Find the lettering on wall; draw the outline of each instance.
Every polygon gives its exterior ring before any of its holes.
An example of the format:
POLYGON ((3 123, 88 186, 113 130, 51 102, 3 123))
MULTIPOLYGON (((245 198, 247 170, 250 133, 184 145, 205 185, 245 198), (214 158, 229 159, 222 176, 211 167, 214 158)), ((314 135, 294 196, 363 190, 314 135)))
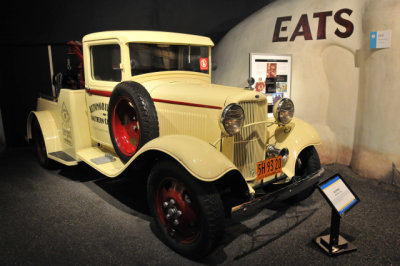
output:
POLYGON ((354 25, 349 19, 353 11, 347 8, 338 10, 334 15, 333 11, 329 11, 319 12, 313 13, 312 19, 317 19, 318 23, 317 32, 314 38, 310 28, 309 19, 307 14, 302 14, 299 19, 293 31, 290 30, 287 25, 288 22, 292 21, 292 16, 278 17, 275 24, 274 32, 272 42, 287 42, 288 40, 292 42, 296 40, 297 37, 302 37, 306 40, 315 40, 313 39, 320 40, 326 39, 326 33, 327 21, 329 17, 333 16, 335 23, 344 28, 337 27, 335 31, 334 30, 335 35, 341 38, 347 38, 351 36, 354 30, 354 25))

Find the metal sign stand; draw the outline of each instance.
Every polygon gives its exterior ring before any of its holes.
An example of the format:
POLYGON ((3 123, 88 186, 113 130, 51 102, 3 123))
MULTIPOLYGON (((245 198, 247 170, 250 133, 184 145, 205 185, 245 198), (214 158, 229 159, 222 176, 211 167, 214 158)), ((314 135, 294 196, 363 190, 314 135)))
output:
POLYGON ((318 185, 319 190, 331 207, 331 221, 330 234, 319 236, 313 241, 329 255, 333 256, 357 250, 355 246, 339 234, 340 230, 340 223, 341 215, 347 212, 359 202, 359 198, 339 174, 335 174, 318 185))
POLYGON ((331 256, 353 251, 356 251, 357 249, 353 244, 349 242, 343 237, 339 235, 340 227, 340 221, 341 217, 336 210, 332 208, 331 225, 330 230, 330 234, 318 236, 315 240, 315 243, 331 256))

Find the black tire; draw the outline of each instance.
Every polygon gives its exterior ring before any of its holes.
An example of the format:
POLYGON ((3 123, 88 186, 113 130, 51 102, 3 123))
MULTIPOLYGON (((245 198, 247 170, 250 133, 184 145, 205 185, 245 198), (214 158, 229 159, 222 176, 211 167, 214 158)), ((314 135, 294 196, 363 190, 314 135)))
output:
POLYGON ((114 89, 110 98, 108 114, 108 123, 110 135, 115 151, 121 160, 125 163, 147 142, 159 136, 158 118, 154 104, 147 90, 141 85, 135 82, 129 81, 118 83, 114 89))
MULTIPOLYGON (((295 172, 295 176, 298 176, 302 178, 310 174, 317 172, 321 167, 319 156, 314 146, 309 146, 302 151, 298 157, 296 161, 295 172)), ((316 190, 316 185, 303 190, 299 193, 288 199, 289 202, 293 203, 302 201, 308 198, 316 190)))
POLYGON ((160 236, 165 243, 178 253, 190 258, 197 259, 205 256, 216 246, 223 233, 224 213, 223 205, 220 196, 213 183, 203 182, 197 179, 190 174, 180 165, 174 161, 170 160, 164 160, 158 162, 151 171, 148 182, 147 189, 148 205, 156 225, 160 230, 160 236), (175 224, 176 219, 180 224, 175 224))
POLYGON ((37 158, 39 163, 43 168, 48 169, 54 169, 57 165, 57 163, 47 157, 47 152, 44 139, 43 134, 38 121, 39 120, 35 119, 34 120, 32 124, 32 135, 34 143, 37 158))

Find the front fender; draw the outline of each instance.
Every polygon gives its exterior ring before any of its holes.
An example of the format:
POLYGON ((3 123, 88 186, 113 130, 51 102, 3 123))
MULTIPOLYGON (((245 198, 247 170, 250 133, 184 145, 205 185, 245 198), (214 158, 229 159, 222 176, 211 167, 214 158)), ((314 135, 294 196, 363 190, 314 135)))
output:
POLYGON ((296 160, 302 150, 309 146, 321 144, 321 140, 319 135, 315 128, 310 125, 302 120, 297 118, 293 118, 292 122, 286 126, 276 127, 274 134, 275 144, 277 148, 285 148, 285 147, 289 149, 289 156, 288 160, 284 166, 282 170, 287 176, 291 178, 295 175, 295 166, 296 160))
POLYGON ((56 121, 50 111, 34 111, 29 114, 27 122, 27 140, 32 139, 32 123, 34 118, 37 119, 41 129, 45 143, 47 153, 50 153, 56 151, 62 150, 62 146, 59 135, 59 130, 57 127, 56 121))
POLYGON ((181 164, 187 171, 200 180, 209 182, 217 180, 230 171, 238 169, 235 166, 230 160, 208 143, 200 139, 185 135, 168 135, 154 139, 144 145, 127 164, 128 165, 138 157, 149 151, 154 151, 154 150, 162 152, 173 158, 181 164))

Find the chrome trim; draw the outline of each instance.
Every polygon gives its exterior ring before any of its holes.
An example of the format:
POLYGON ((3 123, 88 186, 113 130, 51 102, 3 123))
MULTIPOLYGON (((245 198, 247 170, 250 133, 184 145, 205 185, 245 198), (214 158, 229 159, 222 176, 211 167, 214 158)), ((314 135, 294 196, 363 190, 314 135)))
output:
POLYGON ((283 148, 281 149, 277 148, 274 144, 268 144, 266 150, 266 158, 270 158, 275 157, 282 156, 282 161, 284 165, 288 159, 289 155, 289 151, 287 148, 283 148))
POLYGON ((256 167, 256 163, 265 159, 265 148, 267 137, 267 123, 259 123, 267 120, 267 102, 266 101, 241 101, 239 104, 245 112, 245 125, 252 124, 254 126, 243 127, 239 133, 234 135, 234 154, 233 161, 235 165, 244 177, 246 181, 255 180, 257 171, 256 167))

